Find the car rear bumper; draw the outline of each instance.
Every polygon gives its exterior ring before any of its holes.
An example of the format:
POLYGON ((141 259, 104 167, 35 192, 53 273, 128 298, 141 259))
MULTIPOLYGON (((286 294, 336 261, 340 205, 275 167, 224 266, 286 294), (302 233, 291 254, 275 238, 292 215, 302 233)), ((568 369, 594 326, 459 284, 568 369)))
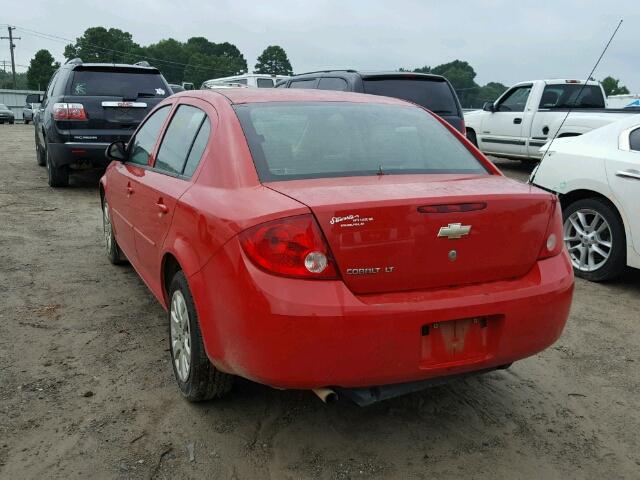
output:
POLYGON ((202 269, 189 278, 199 317, 206 350, 213 363, 222 370, 279 388, 359 387, 417 381, 495 368, 535 354, 554 343, 560 335, 568 317, 573 291, 573 272, 566 254, 538 261, 527 275, 517 279, 445 289, 356 296, 340 281, 295 280, 274 276, 257 269, 244 255, 236 241, 232 240, 202 269))
POLYGON ((48 143, 48 147, 53 165, 59 167, 64 165, 89 164, 99 167, 106 167, 111 161, 105 157, 105 151, 110 143, 96 142, 92 143, 86 142, 67 142, 63 143, 48 143))

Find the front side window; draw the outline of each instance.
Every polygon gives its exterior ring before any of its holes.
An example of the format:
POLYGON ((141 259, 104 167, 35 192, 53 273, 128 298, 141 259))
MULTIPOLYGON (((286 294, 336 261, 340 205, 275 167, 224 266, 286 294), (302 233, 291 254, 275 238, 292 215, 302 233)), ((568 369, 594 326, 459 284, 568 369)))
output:
POLYGON ((500 102, 496 111, 505 112, 524 112, 527 101, 532 87, 529 85, 525 86, 517 87, 508 92, 504 98, 500 102))
POLYGON ((170 121, 158 152, 154 168, 173 174, 181 175, 192 144, 201 125, 206 116, 204 112, 198 108, 188 105, 180 105, 170 121))
POLYGON ((129 143, 129 153, 128 162, 140 165, 147 165, 151 154, 158 138, 161 129, 170 110, 170 105, 166 105, 157 110, 148 118, 129 143))
POLYGON ((273 88, 274 84, 272 79, 264 78, 257 78, 257 87, 260 88, 273 88))
POLYGON ((640 127, 630 132, 629 138, 629 142, 630 150, 636 151, 640 151, 640 127))
POLYGON ((341 78, 326 77, 324 78, 320 78, 317 89, 322 90, 347 91, 348 87, 347 81, 341 78))
POLYGON ((389 174, 458 173, 486 174, 487 170, 452 133, 430 114, 416 106, 410 106, 338 102, 276 102, 238 105, 235 109, 247 139, 261 181, 389 174))
POLYGON ((289 88, 298 88, 305 89, 314 88, 316 80, 317 79, 311 79, 307 80, 291 81, 289 88))

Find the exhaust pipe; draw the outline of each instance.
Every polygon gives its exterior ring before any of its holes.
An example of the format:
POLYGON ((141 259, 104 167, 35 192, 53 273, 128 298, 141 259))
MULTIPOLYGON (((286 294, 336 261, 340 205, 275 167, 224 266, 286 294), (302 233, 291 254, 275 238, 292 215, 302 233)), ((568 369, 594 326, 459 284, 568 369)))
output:
POLYGON ((319 399, 325 403, 330 403, 334 402, 338 400, 338 396, 336 392, 332 389, 328 388, 319 388, 311 390, 318 396, 319 399))

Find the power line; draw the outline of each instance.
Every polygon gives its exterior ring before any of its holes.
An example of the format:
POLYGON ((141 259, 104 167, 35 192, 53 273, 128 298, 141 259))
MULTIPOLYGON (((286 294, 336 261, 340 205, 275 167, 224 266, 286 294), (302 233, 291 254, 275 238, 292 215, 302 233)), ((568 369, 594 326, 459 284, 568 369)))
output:
MULTIPOLYGON (((74 44, 77 41, 67 38, 56 35, 49 34, 21 27, 14 27, 22 32, 31 35, 45 39, 55 41, 74 44)), ((197 68, 203 71, 215 72, 216 69, 197 64, 189 63, 184 63, 150 57, 144 54, 142 58, 155 62, 178 66, 197 68)), ((140 57, 138 54, 109 48, 85 42, 83 42, 84 45, 107 52, 117 53, 127 57, 140 57)))
POLYGON ((11 59, 12 70, 13 84, 13 88, 16 89, 16 68, 14 54, 14 50, 16 46, 13 42, 15 40, 20 40, 22 37, 13 37, 13 31, 17 28, 7 25, 8 33, 8 37, 0 37, 0 39, 5 39, 9 40, 9 44, 11 59))

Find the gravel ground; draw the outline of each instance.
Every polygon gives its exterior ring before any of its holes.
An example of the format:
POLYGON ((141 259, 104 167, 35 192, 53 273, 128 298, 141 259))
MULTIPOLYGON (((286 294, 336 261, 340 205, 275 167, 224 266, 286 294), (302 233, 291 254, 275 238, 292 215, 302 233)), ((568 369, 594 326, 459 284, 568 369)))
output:
MULTIPOLYGON (((578 280, 571 317, 562 338, 549 350, 513 365, 511 369, 487 374, 362 408, 344 401, 325 406, 309 391, 278 391, 242 380, 225 400, 194 405, 182 400, 174 383, 168 359, 165 314, 130 266, 113 267, 103 253, 96 171, 72 179, 72 188, 52 190, 46 184, 46 171, 36 165, 32 126, 2 125, 0 129, 0 354, 0 478, 272 478, 276 479, 449 478, 537 479, 542 478, 640 478, 640 324, 640 271, 630 271, 619 281, 599 286, 578 280)), ((501 161, 500 165, 511 177, 526 178, 529 170, 515 162, 501 161)))

